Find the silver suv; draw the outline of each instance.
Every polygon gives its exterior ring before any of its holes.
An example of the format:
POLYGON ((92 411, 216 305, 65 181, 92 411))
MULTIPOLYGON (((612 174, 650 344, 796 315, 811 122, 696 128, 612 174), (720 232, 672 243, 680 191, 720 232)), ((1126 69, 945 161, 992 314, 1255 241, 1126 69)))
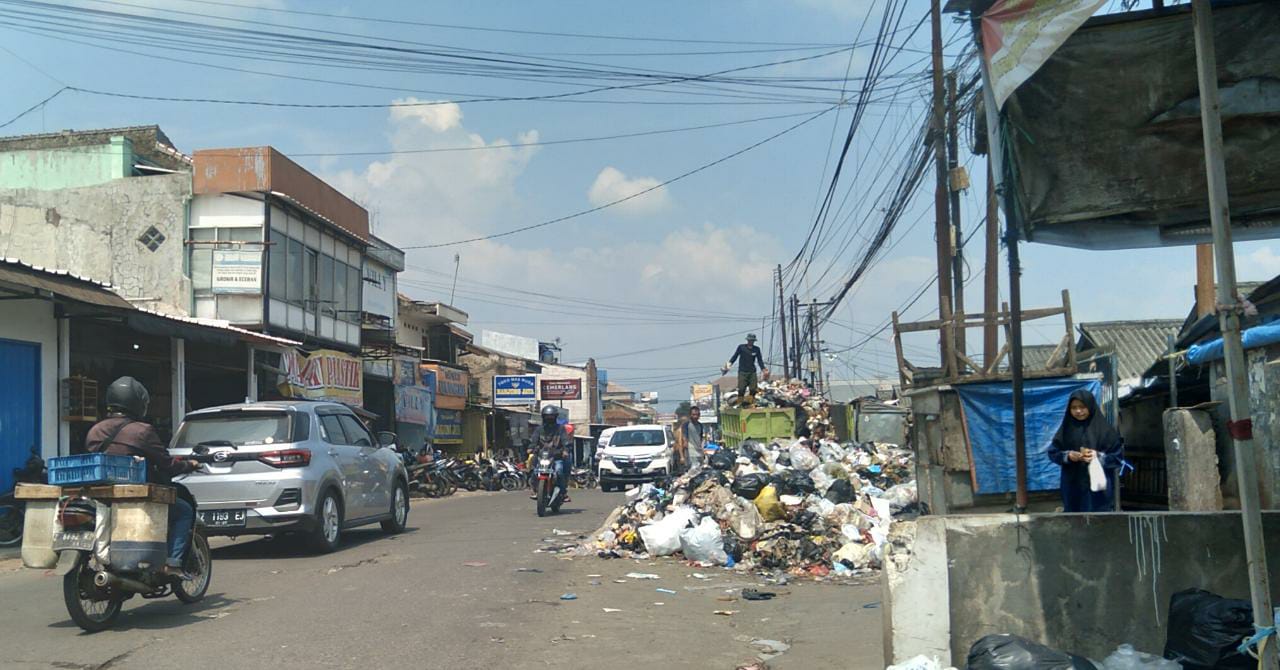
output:
POLYGON ((385 532, 398 533, 405 528, 409 507, 407 476, 401 457, 393 448, 394 434, 381 432, 376 439, 347 407, 333 402, 287 401, 229 405, 198 410, 187 414, 171 443, 171 452, 178 457, 206 448, 215 461, 202 471, 176 478, 189 489, 198 502, 198 518, 209 534, 229 536, 304 532, 318 551, 332 551, 339 545, 343 529, 380 522, 385 532))

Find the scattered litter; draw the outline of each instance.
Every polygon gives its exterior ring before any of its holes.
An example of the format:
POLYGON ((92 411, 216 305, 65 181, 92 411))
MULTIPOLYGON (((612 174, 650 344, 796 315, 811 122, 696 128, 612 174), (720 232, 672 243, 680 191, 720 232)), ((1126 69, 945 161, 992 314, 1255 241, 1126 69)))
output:
POLYGON ((604 576, 601 574, 588 574, 587 577, 590 578, 600 578, 604 576))
POLYGON ((656 580, 661 578, 656 574, 647 573, 632 572, 625 575, 627 578, 643 580, 656 580))
POLYGON ((575 594, 571 593, 565 593, 560 596, 560 600, 569 601, 575 600, 579 597, 575 594))
POLYGON ((790 645, 786 643, 776 640, 764 639, 753 639, 751 645, 765 661, 786 652, 790 649, 790 645))
POLYGON ((597 586, 602 585, 602 582, 599 580, 591 580, 588 584, 592 586, 597 586))
POLYGON ((703 580, 707 580, 711 578, 711 577, 705 574, 699 573, 693 573, 691 576, 696 579, 703 580))
POLYGON ((738 666, 735 670, 770 670, 768 664, 763 661, 758 661, 756 662, 745 665, 738 666))
POLYGON ((743 589, 741 593, 743 599, 750 601, 761 601, 770 600, 776 597, 778 593, 765 591, 760 591, 756 589, 743 589))
POLYGON ((863 605, 863 609, 872 609, 879 608, 881 604, 878 600, 875 602, 868 603, 863 605))
POLYGON ((628 581, 624 579, 616 579, 615 578, 614 583, 620 584, 624 584, 628 581))
POLYGON ((735 602, 739 599, 737 597, 729 596, 721 596, 716 598, 717 601, 722 602, 735 602))
POLYGON ((505 643, 505 639, 501 637, 491 637, 489 642, 496 643, 505 643))
POLYGON ((471 567, 475 568, 486 567, 489 565, 488 562, 480 561, 468 561, 461 564, 465 567, 471 567))
POLYGON ((896 665, 889 666, 886 670, 943 670, 943 667, 937 657, 929 657, 920 655, 896 665))
POLYGON ((574 535, 574 532, 557 529, 552 530, 553 535, 560 536, 565 536, 574 535))
POLYGON ((725 616, 733 616, 739 612, 736 610, 718 610, 714 611, 714 615, 725 616))
MULTIPOLYGON (((523 568, 517 568, 515 572, 522 573, 540 573, 544 572, 540 569, 534 568, 521 567, 523 568)), ((479 567, 478 565, 473 567, 479 567)))
POLYGON ((662 593, 667 594, 671 594, 673 595, 678 593, 674 590, 663 588, 657 588, 656 591, 662 593))
POLYGON ((624 611, 622 609, 608 608, 602 608, 604 613, 615 613, 624 611))

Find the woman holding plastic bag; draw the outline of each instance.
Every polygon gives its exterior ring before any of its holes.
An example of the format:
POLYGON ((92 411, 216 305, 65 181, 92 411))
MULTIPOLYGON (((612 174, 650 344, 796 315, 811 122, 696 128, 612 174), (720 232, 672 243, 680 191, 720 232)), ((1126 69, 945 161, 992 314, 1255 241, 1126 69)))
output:
POLYGON ((1048 450, 1048 458, 1062 468, 1061 487, 1065 512, 1114 512, 1115 481, 1114 474, 1121 464, 1123 455, 1123 440, 1119 434, 1100 413, 1094 396, 1089 390, 1081 389, 1071 394, 1062 422, 1048 450))

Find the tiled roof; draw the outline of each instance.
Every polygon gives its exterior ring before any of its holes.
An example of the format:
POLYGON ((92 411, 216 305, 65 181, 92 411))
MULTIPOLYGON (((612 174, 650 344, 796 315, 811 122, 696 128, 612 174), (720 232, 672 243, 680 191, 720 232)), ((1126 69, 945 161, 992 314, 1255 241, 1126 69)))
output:
POLYGON ((1110 321, 1104 322, 1080 323, 1079 327, 1082 335, 1078 349, 1095 348, 1111 348, 1117 355, 1119 380, 1123 380, 1141 377, 1151 365, 1167 352, 1169 336, 1177 337, 1183 324, 1181 320, 1164 320, 1110 321))

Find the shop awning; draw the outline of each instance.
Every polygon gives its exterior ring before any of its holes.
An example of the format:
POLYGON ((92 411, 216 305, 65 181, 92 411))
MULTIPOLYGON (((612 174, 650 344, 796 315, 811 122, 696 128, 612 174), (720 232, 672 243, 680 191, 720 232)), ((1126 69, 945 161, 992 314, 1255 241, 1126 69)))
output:
POLYGON ((44 292, 80 302, 93 305, 126 309, 133 309, 132 305, 114 292, 109 285, 64 271, 34 266, 12 258, 0 259, 0 292, 19 294, 37 292, 44 292), (6 288, 4 284, 12 284, 14 288, 6 288))

